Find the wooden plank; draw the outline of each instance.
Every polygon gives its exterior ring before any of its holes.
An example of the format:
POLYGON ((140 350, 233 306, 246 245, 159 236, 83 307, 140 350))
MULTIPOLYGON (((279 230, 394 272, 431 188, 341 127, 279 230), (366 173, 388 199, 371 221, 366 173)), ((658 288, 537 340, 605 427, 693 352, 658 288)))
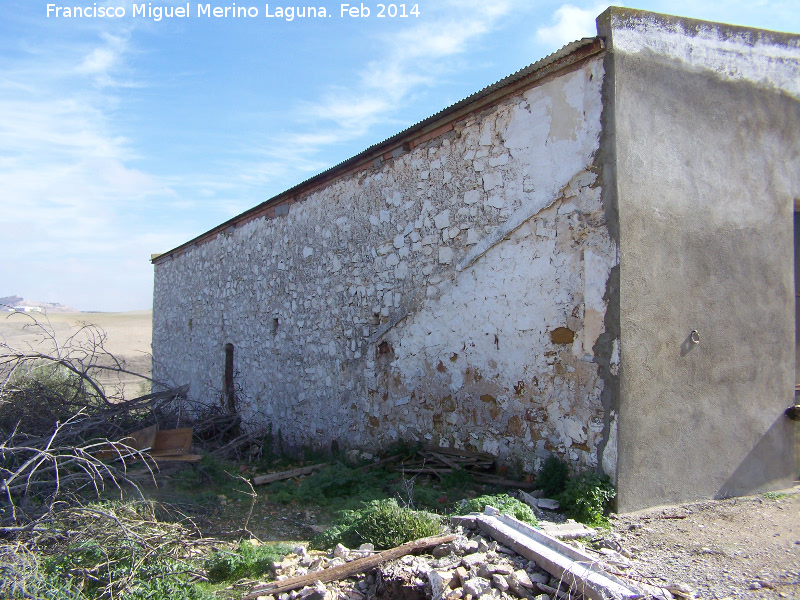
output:
POLYGON ((180 451, 175 453, 189 453, 191 449, 191 444, 193 433, 193 427, 158 431, 155 436, 151 449, 151 454, 166 451, 180 451))
POLYGON ((396 462, 405 456, 402 454, 398 454, 360 468, 360 473, 365 473, 375 468, 382 467, 392 463, 396 462))
POLYGON ((449 467, 455 470, 461 469, 461 467, 448 457, 441 453, 434 452, 429 453, 435 458, 442 462, 449 467))
POLYGON ((158 424, 133 432, 120 441, 138 450, 146 450, 153 447, 158 430, 158 424))
POLYGON ((187 462, 198 462, 202 459, 202 455, 192 454, 164 455, 155 455, 151 453, 148 455, 158 462, 176 461, 187 462))
POLYGON ((326 466, 329 463, 321 463, 318 464, 291 470, 257 476, 252 479, 252 483, 255 485, 261 485, 312 473, 314 471, 326 466))
POLYGON ((419 539, 368 557, 357 559, 345 564, 295 577, 278 582, 274 582, 265 587, 259 588, 244 596, 241 600, 253 600, 260 596, 272 595, 274 596, 313 584, 318 581, 325 583, 341 580, 371 569, 387 561, 397 559, 412 553, 422 551, 455 540, 457 535, 446 535, 419 539))
POLYGON ((467 471, 472 477, 473 481, 480 483, 484 483, 506 487, 516 487, 520 489, 535 489, 536 485, 532 482, 527 482, 512 480, 489 474, 467 471))
POLYGON ((437 468, 435 467, 430 467, 401 465, 401 466, 392 467, 390 470, 397 472, 401 472, 423 474, 448 474, 453 472, 454 469, 442 467, 437 468))
POLYGON ((456 449, 445 447, 438 446, 427 448, 427 450, 443 454, 465 458, 474 458, 493 461, 496 458, 492 455, 487 453, 456 449))

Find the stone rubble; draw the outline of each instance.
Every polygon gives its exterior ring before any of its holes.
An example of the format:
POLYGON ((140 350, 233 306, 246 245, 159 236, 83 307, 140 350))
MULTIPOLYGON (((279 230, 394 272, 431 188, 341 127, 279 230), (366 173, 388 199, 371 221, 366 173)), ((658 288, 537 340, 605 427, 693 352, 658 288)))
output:
MULTIPOLYGON (((546 600, 556 600, 555 595, 567 599, 581 596, 567 596, 568 586, 552 576, 534 562, 518 555, 473 528, 468 528, 469 521, 459 517, 455 526, 458 538, 452 542, 437 546, 430 555, 416 556, 409 555, 395 561, 385 563, 369 572, 324 585, 320 583, 287 593, 259 596, 258 600, 546 600)), ((375 549, 369 545, 363 545, 356 551, 339 544, 330 552, 308 551, 301 546, 274 566, 278 581, 330 567, 370 555, 375 549)), ((618 573, 634 572, 635 563, 616 550, 621 548, 613 533, 598 538, 601 551, 597 553, 598 559, 612 564, 618 573)), ((676 598, 693 598, 690 589, 672 585, 676 598)))

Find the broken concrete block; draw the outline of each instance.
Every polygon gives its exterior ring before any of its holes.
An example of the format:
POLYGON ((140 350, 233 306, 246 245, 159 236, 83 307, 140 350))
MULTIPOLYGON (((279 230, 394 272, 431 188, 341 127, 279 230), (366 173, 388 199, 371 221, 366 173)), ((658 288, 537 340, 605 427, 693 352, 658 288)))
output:
POLYGON ((479 565, 477 575, 486 579, 491 579, 492 573, 491 567, 488 563, 484 563, 479 565))
POLYGON ((547 584, 550 578, 549 574, 539 572, 529 573, 529 580, 533 583, 540 583, 547 584))
POLYGON ((451 247, 443 246, 439 248, 439 264, 451 264, 453 257, 454 253, 451 247))
POLYGON ((513 580, 518 586, 528 589, 533 589, 534 585, 530 577, 526 571, 522 570, 517 570, 512 574, 513 580))
POLYGON ((473 530, 477 528, 476 519, 474 515, 466 515, 462 516, 451 516, 451 523, 454 527, 461 526, 467 529, 473 530))
POLYGON ((471 595, 476 598, 485 593, 489 592, 492 588, 491 582, 485 578, 479 577, 473 577, 464 583, 463 588, 466 593, 471 595))
POLYGON ((555 500, 546 498, 538 499, 538 506, 540 509, 551 510, 556 510, 560 507, 560 503, 555 500))
POLYGON ((486 562, 487 558, 486 553, 474 553, 465 556, 462 560, 462 565, 470 569, 476 568, 479 565, 486 562))
POLYGON ((451 583, 455 578, 455 574, 453 572, 432 570, 428 574, 428 579, 431 585, 432 596, 433 600, 441 600, 445 593, 450 591, 451 583))
POLYGON ((510 586, 506 578, 502 574, 494 573, 491 579, 493 587, 500 590, 504 592, 508 590, 510 586))

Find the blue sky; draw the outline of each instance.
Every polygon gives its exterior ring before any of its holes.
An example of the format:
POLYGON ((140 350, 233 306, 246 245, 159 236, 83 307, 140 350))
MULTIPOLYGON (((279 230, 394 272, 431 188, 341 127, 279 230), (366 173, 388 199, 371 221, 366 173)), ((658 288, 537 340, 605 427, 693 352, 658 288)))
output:
MULTIPOLYGON (((131 15, 140 2, 0 0, 0 251, 5 258, 0 269, 0 296, 19 294, 30 300, 62 302, 83 310, 120 311, 152 307, 152 253, 166 251, 552 52, 568 42, 594 33, 594 19, 609 3, 520 0, 424 0, 416 4, 420 16, 377 18, 378 2, 363 2, 372 10, 369 18, 340 17, 340 3, 313 2, 334 15, 327 18, 265 18, 265 2, 209 3, 213 6, 256 7, 258 18, 197 17, 198 2, 190 1, 190 17, 155 19, 131 15), (122 18, 48 18, 47 4, 57 7, 92 6, 126 9, 122 18)), ((710 20, 785 31, 800 32, 800 8, 797 1, 755 2, 749 0, 643 1, 626 6, 710 20)), ((185 6, 187 2, 148 2, 152 6, 185 6)))

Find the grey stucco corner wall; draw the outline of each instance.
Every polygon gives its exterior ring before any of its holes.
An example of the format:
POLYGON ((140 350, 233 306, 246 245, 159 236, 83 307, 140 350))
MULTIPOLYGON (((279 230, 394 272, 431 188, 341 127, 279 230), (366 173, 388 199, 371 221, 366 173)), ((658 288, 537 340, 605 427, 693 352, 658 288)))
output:
POLYGON ((724 497, 791 486, 794 470, 794 425, 783 417, 783 410, 793 402, 795 378, 795 293, 793 255, 793 206, 800 190, 800 37, 612 8, 598 18, 598 30, 607 47, 603 128, 601 156, 607 156, 603 201, 618 212, 618 231, 608 226, 619 247, 619 393, 615 400, 618 413, 616 473, 619 511, 699 498, 724 497), (699 345, 691 342, 691 331, 698 331, 699 345))

